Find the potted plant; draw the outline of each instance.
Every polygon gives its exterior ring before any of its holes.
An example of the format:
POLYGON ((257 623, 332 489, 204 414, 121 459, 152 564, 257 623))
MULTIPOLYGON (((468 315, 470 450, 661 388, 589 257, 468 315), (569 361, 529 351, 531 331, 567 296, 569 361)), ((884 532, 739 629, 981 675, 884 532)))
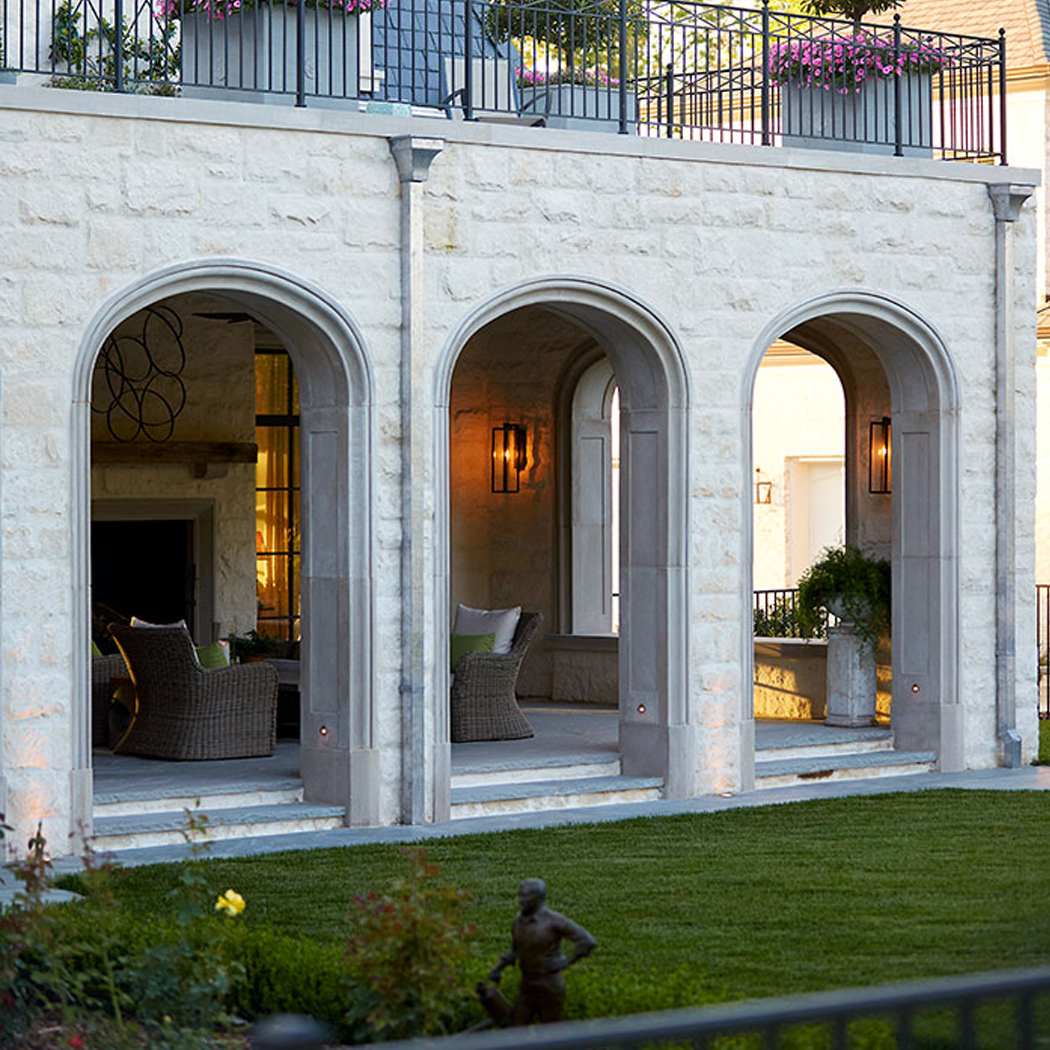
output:
MULTIPOLYGON (((245 91, 294 94, 298 85, 297 0, 159 0, 164 15, 181 21, 181 65, 182 95, 189 97, 246 99, 245 91)), ((303 77, 307 95, 340 99, 356 99, 359 94, 360 47, 370 46, 370 34, 362 40, 358 16, 385 5, 386 0, 304 0, 305 46, 303 77)))
POLYGON ((299 643, 260 634, 254 628, 246 636, 228 635, 231 659, 243 662, 271 659, 299 659, 299 643))
MULTIPOLYGON (((580 130, 619 131, 620 114, 620 0, 518 0, 513 5, 494 4, 486 9, 485 26, 498 41, 514 40, 517 50, 533 60, 528 68, 517 70, 522 112, 547 116, 547 126, 580 130)), ((627 0, 627 57, 636 62, 640 35, 647 31, 640 0, 627 0)), ((627 92, 627 124, 637 124, 637 97, 632 85, 627 92)))
MULTIPOLYGON (((565 69, 558 69, 548 74, 528 69, 517 70, 521 110, 525 113, 544 114, 547 126, 581 130, 601 130, 618 131, 620 108, 619 80, 609 76, 599 68, 574 65, 565 69), (597 122, 604 122, 603 128, 597 122)), ((627 118, 629 124, 637 124, 637 104, 635 92, 630 90, 627 97, 627 118)))
POLYGON ((900 141, 904 155, 931 157, 933 139, 932 74, 948 65, 952 57, 928 38, 907 33, 898 45, 893 29, 859 25, 864 15, 879 14, 899 7, 902 0, 806 0, 804 7, 808 14, 840 17, 854 23, 847 28, 828 24, 826 31, 787 38, 771 45, 767 73, 780 90, 783 145, 889 154, 896 152, 898 99, 900 112, 900 141))
POLYGON ((880 639, 890 632, 890 567, 887 561, 870 557, 854 546, 847 545, 840 548, 826 548, 821 555, 801 576, 798 587, 798 618, 804 630, 816 630, 823 624, 825 611, 856 628, 865 647, 873 654, 880 639))
POLYGON ((836 726, 866 726, 876 723, 877 680, 876 651, 879 640, 890 631, 890 567, 888 562, 870 557, 856 547, 846 545, 840 548, 826 548, 799 580, 798 617, 803 626, 819 623, 826 612, 838 618, 839 624, 828 626, 827 678, 825 723, 836 726))

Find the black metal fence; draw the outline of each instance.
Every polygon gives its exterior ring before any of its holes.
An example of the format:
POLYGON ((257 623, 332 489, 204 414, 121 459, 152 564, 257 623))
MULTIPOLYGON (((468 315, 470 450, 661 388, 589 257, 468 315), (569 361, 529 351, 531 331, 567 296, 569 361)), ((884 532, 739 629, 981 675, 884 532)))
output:
POLYGON ((1005 162, 1005 42, 892 25, 857 23, 772 11, 766 2, 750 7, 642 0, 228 0, 0 0, 0 68, 46 76, 62 87, 265 100, 294 99, 298 105, 396 104, 451 117, 497 119, 656 136, 759 145, 811 145, 894 154, 1005 162))
MULTIPOLYGON (((877 1047, 1009 1048, 1016 1050, 1045 1046, 1050 1034, 1050 967, 1028 970, 921 981, 873 988, 860 988, 600 1020, 511 1029, 416 1042, 386 1044, 387 1050, 440 1050, 580 1050, 672 1046, 706 1047, 739 1050, 818 1048, 841 1050, 877 1047)), ((291 1047, 297 1044, 286 1042, 255 1045, 291 1047)))
POLYGON ((757 590, 753 592, 753 635, 761 637, 810 638, 826 638, 828 624, 838 622, 824 611, 817 626, 802 625, 798 613, 798 588, 792 588, 757 590))

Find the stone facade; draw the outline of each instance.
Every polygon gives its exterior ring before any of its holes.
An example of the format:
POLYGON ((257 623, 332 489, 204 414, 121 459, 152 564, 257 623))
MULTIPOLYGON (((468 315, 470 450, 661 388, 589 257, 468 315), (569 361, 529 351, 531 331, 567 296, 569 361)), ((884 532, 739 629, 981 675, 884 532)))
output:
POLYGON ((0 721, 7 818, 22 832, 40 818, 56 850, 90 824, 86 641, 86 535, 91 496, 87 404, 91 367, 103 336, 143 306, 172 295, 213 294, 252 312, 289 346, 302 384, 304 480, 304 779, 309 797, 347 801, 353 824, 442 819, 448 814, 447 637, 455 600, 498 605, 521 594, 557 615, 556 502, 536 472, 499 524, 486 495, 467 512, 469 488, 485 489, 486 429, 510 410, 534 426, 537 473, 559 455, 551 436, 559 368, 586 342, 607 352, 622 388, 624 431, 624 619, 619 658, 624 770, 661 770, 671 797, 749 788, 753 775, 751 593, 752 527, 751 389, 762 354, 781 335, 837 361, 847 376, 847 532, 873 535, 895 558, 900 651, 894 654, 894 719, 903 743, 930 742, 945 769, 997 764, 1003 720, 1019 729, 1026 758, 1035 750, 1035 658, 1021 645, 996 711, 996 479, 996 320, 1008 319, 1015 371, 1013 494, 1020 513, 1009 612, 1019 640, 1033 637, 1035 390, 1035 215, 1031 203, 1000 227, 1010 251, 999 258, 989 183, 1031 184, 1032 172, 981 166, 454 124, 435 120, 0 87, 0 378, 2 393, 0 721), (854 481, 867 473, 855 439, 873 412, 893 411, 903 480, 890 511, 871 517, 854 481), (527 311, 542 312, 549 339, 527 311))

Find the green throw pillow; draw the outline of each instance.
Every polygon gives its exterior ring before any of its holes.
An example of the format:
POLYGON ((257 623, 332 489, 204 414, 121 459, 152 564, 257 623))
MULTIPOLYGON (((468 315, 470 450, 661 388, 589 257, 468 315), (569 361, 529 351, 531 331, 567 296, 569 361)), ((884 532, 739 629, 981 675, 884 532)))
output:
POLYGON ((229 659, 225 648, 219 641, 210 644, 196 647, 197 658, 202 667, 206 669, 217 669, 229 666, 229 659))
POLYGON ((101 657, 103 654, 101 650, 92 637, 91 642, 91 657, 101 657))
POLYGON ((494 633, 476 635, 464 634, 451 634, 451 669, 454 673, 460 659, 468 652, 492 652, 495 638, 494 633))

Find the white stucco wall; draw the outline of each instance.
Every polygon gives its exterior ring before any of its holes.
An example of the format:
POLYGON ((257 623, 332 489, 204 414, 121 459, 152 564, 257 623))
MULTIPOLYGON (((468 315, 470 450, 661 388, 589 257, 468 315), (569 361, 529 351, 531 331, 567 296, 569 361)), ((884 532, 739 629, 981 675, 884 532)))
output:
MULTIPOLYGON (((523 279, 569 274, 625 289, 666 326, 680 348, 689 391, 684 448, 687 505, 685 714, 696 745, 695 791, 738 786, 741 778, 740 726, 751 686, 741 654, 750 649, 750 421, 745 406, 764 329, 793 305, 835 290, 865 290, 901 304, 937 333, 948 349, 959 393, 960 666, 964 761, 976 767, 995 763, 994 509, 993 504, 994 221, 985 184, 1026 177, 1018 172, 964 165, 454 125, 442 122, 144 98, 99 98, 0 88, 0 237, 7 259, 0 280, 0 367, 2 371, 2 717, 8 809, 21 828, 41 817, 54 844, 68 834, 72 674, 71 587, 72 369, 83 334, 106 300, 145 275, 183 260, 241 258, 269 265, 323 291, 355 320, 374 371, 372 517, 373 670, 380 821, 396 820, 399 804, 402 675, 399 546, 401 539, 399 188, 386 135, 448 135, 423 190, 425 242, 419 366, 427 378, 468 313, 523 279)), ((1019 331, 1017 500, 1022 509, 1034 501, 1034 329, 1019 331)), ((1018 311, 1032 312, 1035 211, 1029 206, 1017 227, 1018 311)), ((422 507, 438 505, 428 467, 412 480, 422 507)), ((1022 661, 1016 680, 1020 698, 1034 697, 1033 667, 1022 661)), ((1029 637, 1030 601, 1018 604, 1018 636, 1029 637)), ((1021 574, 1031 575, 1031 535, 1021 545, 1021 574)), ((448 609, 430 610, 433 630, 448 609)), ((1023 726, 1029 754, 1034 718, 1023 726)))

